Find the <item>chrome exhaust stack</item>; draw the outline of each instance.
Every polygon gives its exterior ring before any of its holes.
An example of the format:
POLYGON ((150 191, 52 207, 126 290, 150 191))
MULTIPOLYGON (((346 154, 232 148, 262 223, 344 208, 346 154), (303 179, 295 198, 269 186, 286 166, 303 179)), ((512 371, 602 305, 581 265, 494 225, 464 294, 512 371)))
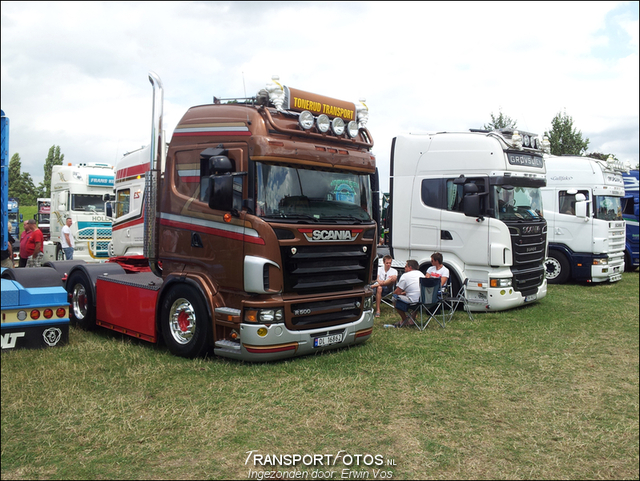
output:
POLYGON ((152 124, 150 151, 150 162, 149 169, 145 176, 145 195, 144 218, 144 255, 148 259, 151 270, 158 277, 162 277, 162 270, 158 264, 158 253, 159 249, 157 221, 159 179, 161 174, 160 170, 165 164, 165 158, 166 152, 163 129, 163 92, 162 81, 155 72, 149 71, 149 79, 153 87, 152 124))

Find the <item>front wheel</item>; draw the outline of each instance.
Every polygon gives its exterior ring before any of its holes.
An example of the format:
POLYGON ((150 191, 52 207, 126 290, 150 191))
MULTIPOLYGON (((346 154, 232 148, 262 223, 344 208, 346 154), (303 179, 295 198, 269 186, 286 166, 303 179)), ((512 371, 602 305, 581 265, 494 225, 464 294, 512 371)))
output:
POLYGON ((92 284, 85 274, 81 271, 76 271, 71 274, 66 284, 67 290, 71 295, 71 320, 80 327, 87 330, 94 330, 96 323, 96 311, 93 299, 93 295, 92 284))
POLYGON ((548 284, 561 284, 566 283, 570 275, 570 268, 569 263, 565 255, 559 252, 550 252, 548 257, 545 262, 545 273, 548 284))
POLYGON ((211 329, 211 323, 202 296, 193 288, 186 285, 178 285, 170 290, 161 303, 160 321, 163 338, 170 352, 175 355, 188 358, 192 358, 204 355, 210 347, 211 329))

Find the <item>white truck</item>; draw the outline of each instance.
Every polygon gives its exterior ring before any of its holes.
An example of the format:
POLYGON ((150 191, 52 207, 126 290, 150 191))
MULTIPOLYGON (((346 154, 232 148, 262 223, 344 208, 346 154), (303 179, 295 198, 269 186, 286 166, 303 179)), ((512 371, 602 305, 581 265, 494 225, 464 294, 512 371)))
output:
POLYGON ((149 170, 150 145, 125 154, 116 164, 115 187, 115 201, 113 205, 113 215, 112 238, 108 248, 110 257, 133 256, 143 256, 143 228, 144 224, 143 209, 143 203, 145 187, 145 173, 149 170))
POLYGON ((74 165, 53 166, 51 185, 50 241, 44 244, 44 260, 65 260, 61 245, 61 229, 65 225, 67 216, 72 218, 71 232, 75 240, 74 260, 83 260, 87 262, 101 262, 109 258, 108 245, 111 239, 112 219, 105 214, 104 194, 112 194, 114 185, 114 174, 112 165, 98 163, 83 163, 74 165))
POLYGON ((625 192, 622 172, 626 170, 622 163, 611 158, 605 161, 579 156, 562 156, 546 155, 545 160, 547 167, 547 186, 542 190, 545 209, 544 213, 548 223, 549 251, 545 266, 548 283, 564 283, 571 279, 580 282, 612 282, 620 280, 624 271, 625 225, 622 214, 622 202, 625 192))
POLYGON ((547 240, 547 224, 543 215, 541 189, 546 183, 545 166, 539 138, 532 134, 505 129, 500 131, 479 131, 399 135, 392 141, 390 186, 391 210, 390 249, 395 261, 416 260, 424 272, 429 266, 431 254, 436 251, 443 254, 445 266, 450 270, 452 289, 456 294, 461 283, 468 279, 467 296, 473 311, 497 311, 509 309, 543 298, 548 293, 543 263, 546 256, 547 240))

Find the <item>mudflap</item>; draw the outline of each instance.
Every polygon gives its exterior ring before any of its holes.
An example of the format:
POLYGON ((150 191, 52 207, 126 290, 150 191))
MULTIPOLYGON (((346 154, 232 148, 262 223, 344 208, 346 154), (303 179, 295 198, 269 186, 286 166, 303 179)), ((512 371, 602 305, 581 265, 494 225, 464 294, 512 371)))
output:
POLYGON ((1 343, 2 351, 21 349, 42 349, 67 345, 69 341, 69 321, 61 323, 32 323, 28 322, 20 323, 14 323, 10 326, 3 325, 1 329, 1 343))

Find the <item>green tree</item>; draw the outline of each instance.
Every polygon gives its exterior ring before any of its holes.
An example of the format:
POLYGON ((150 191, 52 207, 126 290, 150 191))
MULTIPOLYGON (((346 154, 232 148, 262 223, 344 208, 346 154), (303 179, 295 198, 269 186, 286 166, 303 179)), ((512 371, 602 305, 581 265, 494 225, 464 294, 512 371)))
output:
POLYGON ((64 160, 64 154, 61 155, 60 146, 53 145, 49 150, 44 166, 44 180, 39 184, 38 191, 38 196, 41 197, 50 198, 51 192, 51 179, 52 167, 55 165, 62 165, 64 160))
POLYGON ((500 129, 504 128, 508 128, 517 129, 517 122, 513 119, 508 116, 503 114, 500 109, 498 117, 496 117, 492 111, 491 116, 491 122, 484 125, 483 129, 491 131, 500 129))
POLYGON ((585 156, 604 161, 608 160, 609 156, 613 156, 614 160, 618 160, 615 154, 606 154, 598 152, 594 152, 590 153, 586 153, 585 156))
POLYGON ((581 131, 577 131, 573 126, 573 118, 565 113, 559 112, 552 121, 552 127, 550 131, 545 133, 549 140, 551 147, 551 153, 554 155, 582 155, 586 152, 589 142, 588 138, 583 139, 581 131))
POLYGON ((17 198, 20 205, 31 206, 36 205, 36 201, 38 194, 37 190, 29 173, 25 172, 21 172, 21 160, 19 154, 15 153, 12 157, 9 164, 9 189, 8 191, 9 197, 17 198))

